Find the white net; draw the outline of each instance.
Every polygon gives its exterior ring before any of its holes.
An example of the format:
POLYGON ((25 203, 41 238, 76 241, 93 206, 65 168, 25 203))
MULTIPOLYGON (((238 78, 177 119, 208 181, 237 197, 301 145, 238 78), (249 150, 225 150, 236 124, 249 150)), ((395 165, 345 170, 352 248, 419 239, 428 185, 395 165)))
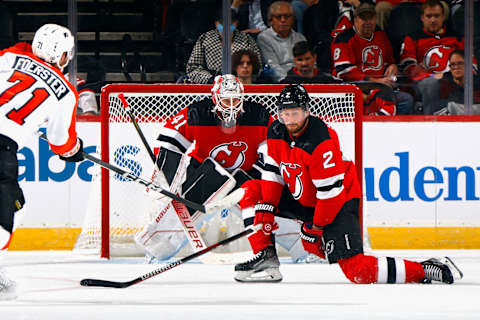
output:
MULTIPOLYGON (((164 121, 195 101, 210 97, 210 86, 206 85, 110 85, 102 89, 101 105, 102 119, 102 160, 109 162, 149 181, 153 171, 153 164, 119 98, 119 94, 123 94, 150 146, 155 149, 158 129, 164 121)), ((101 175, 96 175, 92 183, 92 194, 89 200, 84 226, 76 244, 76 249, 92 249, 93 252, 102 250, 101 256, 143 254, 132 239, 151 218, 155 201, 153 196, 147 194, 144 187, 117 174, 105 171, 101 175), (105 248, 106 239, 101 237, 102 228, 108 237, 109 247, 105 248)), ((355 134, 356 109, 361 108, 361 94, 357 87, 350 85, 305 85, 311 97, 310 110, 313 115, 319 116, 337 131, 345 154, 355 160, 355 145, 361 145, 359 136, 355 134)), ((246 99, 260 103, 274 115, 276 111, 276 97, 284 85, 255 85, 245 87, 246 99)), ((231 220, 227 224, 219 218, 217 231, 210 223, 208 230, 203 228, 205 238, 211 242, 240 231, 242 227, 241 220, 231 220)), ((237 244, 222 251, 239 250, 237 244)), ((172 230, 172 232, 181 232, 181 230, 172 230)))

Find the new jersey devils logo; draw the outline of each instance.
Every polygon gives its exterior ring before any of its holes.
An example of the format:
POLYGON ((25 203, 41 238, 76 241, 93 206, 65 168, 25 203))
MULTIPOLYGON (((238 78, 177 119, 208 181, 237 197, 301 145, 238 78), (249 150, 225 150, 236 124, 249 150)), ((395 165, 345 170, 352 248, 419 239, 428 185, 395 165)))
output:
POLYGON ((436 46, 431 48, 425 53, 423 62, 427 70, 433 72, 443 72, 447 71, 447 66, 448 58, 450 53, 453 49, 447 46, 436 46))
POLYGON ((301 166, 297 164, 286 163, 280 162, 280 172, 285 182, 288 186, 291 193, 295 200, 298 200, 301 196, 303 192, 303 185, 300 176, 302 175, 302 171, 301 166))
POLYGON ((233 142, 219 145, 213 148, 210 153, 210 157, 214 159, 228 171, 232 171, 242 166, 245 161, 245 152, 248 148, 246 143, 241 141, 233 142))
POLYGON ((366 46, 362 51, 362 71, 373 70, 379 70, 381 69, 383 65, 383 61, 382 50, 376 45, 366 46))

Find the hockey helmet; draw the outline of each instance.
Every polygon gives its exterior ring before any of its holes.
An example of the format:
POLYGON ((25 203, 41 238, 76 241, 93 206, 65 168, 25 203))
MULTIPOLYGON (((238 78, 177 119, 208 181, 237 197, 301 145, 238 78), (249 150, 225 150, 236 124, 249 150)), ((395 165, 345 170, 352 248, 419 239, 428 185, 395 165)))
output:
POLYGON ((237 77, 231 74, 224 75, 215 76, 214 84, 211 90, 212 95, 212 99, 215 105, 213 111, 219 116, 223 127, 230 128, 236 125, 236 121, 239 114, 244 111, 243 107, 244 89, 243 84, 239 81, 237 77))
POLYGON ((32 48, 34 55, 49 63, 54 65, 63 70, 63 69, 73 57, 74 51, 74 38, 70 30, 62 26, 54 24, 45 24, 36 31, 32 44, 32 48), (65 52, 67 56, 67 60, 64 64, 60 65, 61 59, 65 52))
POLYGON ((283 88, 279 95, 277 99, 277 105, 278 111, 288 108, 292 108, 301 107, 306 111, 310 110, 309 109, 309 102, 310 98, 305 88, 301 85, 297 84, 292 84, 294 85, 289 85, 283 88))

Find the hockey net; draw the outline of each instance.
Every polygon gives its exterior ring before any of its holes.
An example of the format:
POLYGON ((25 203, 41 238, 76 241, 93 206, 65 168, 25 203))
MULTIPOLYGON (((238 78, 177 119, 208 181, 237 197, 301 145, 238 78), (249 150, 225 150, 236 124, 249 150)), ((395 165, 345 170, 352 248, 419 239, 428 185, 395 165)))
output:
MULTIPOLYGON (((184 85, 162 84, 155 85, 139 84, 115 84, 103 87, 101 97, 101 159, 149 180, 153 171, 153 164, 118 96, 123 93, 140 127, 151 147, 156 148, 156 140, 160 126, 170 117, 197 100, 210 97, 210 85, 184 85)), ((152 197, 145 192, 145 187, 130 181, 119 175, 96 167, 82 231, 74 248, 99 253, 102 257, 142 255, 142 250, 135 244, 133 237, 150 221, 152 214, 152 197)), ((319 85, 304 85, 311 96, 310 110, 313 115, 319 116, 338 132, 342 149, 345 155, 356 162, 359 179, 361 179, 362 157, 362 93, 355 85, 319 85)), ((244 229, 240 220, 232 221, 232 214, 226 219, 218 218, 200 230, 209 245, 244 229)), ((268 109, 272 115, 276 114, 276 97, 285 85, 245 85, 245 99, 260 103, 268 109)), ((239 245, 232 244, 224 250, 229 252, 239 250, 239 245)))

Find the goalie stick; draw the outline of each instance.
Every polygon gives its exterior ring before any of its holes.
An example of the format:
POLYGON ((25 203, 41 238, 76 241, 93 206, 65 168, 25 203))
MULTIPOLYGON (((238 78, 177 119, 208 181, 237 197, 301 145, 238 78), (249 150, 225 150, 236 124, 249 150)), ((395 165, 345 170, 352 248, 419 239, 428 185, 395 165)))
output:
MULTIPOLYGON (((191 219, 190 214, 184 204, 174 199, 173 198, 172 203, 173 209, 176 213, 181 224, 185 234, 191 246, 194 251, 198 251, 206 247, 205 241, 203 239, 198 230, 196 230, 195 226, 191 219)), ((154 153, 146 139, 134 116, 128 103, 123 93, 118 96, 138 134, 154 165, 159 170, 159 174, 163 174, 157 164, 154 153)))
MULTIPOLYGON (((162 188, 156 184, 147 181, 138 176, 135 175, 109 163, 103 161, 85 152, 81 153, 84 157, 84 158, 93 162, 108 170, 112 171, 139 184, 140 184, 175 200, 182 203, 191 208, 206 213, 205 206, 186 199, 179 196, 162 188)), ((46 134, 42 132, 38 132, 38 136, 43 140, 48 141, 46 134)))
POLYGON ((237 234, 227 238, 212 245, 202 250, 185 257, 177 261, 172 262, 160 268, 143 275, 130 281, 122 282, 111 281, 98 279, 83 279, 79 282, 81 286, 96 287, 126 288, 146 280, 180 265, 191 260, 208 252, 222 245, 229 243, 251 233, 255 229, 249 228, 237 234))

